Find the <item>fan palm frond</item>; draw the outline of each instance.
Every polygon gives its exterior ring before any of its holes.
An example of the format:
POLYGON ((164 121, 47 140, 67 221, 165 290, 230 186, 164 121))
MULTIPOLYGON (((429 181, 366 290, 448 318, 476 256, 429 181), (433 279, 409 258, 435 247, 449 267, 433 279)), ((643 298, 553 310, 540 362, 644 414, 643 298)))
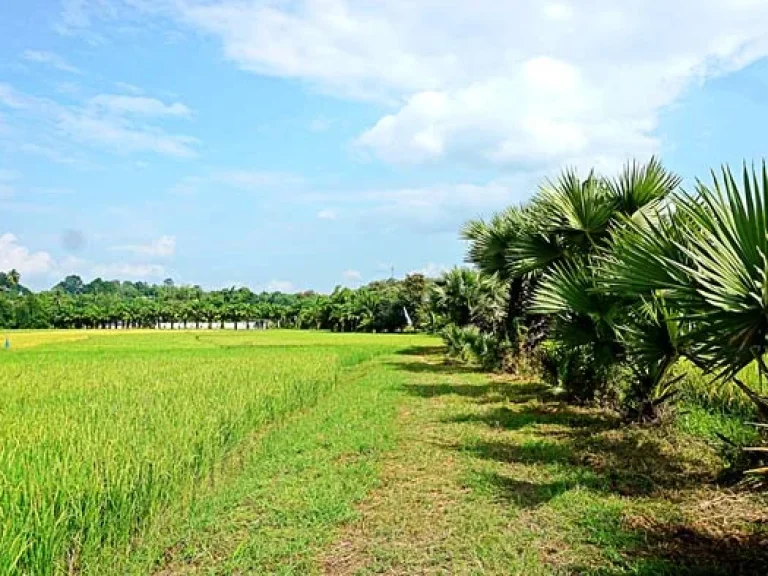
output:
POLYGON ((656 157, 652 157, 647 163, 639 163, 634 161, 625 165, 619 176, 605 182, 610 195, 613 199, 618 212, 626 216, 630 216, 650 205, 657 203, 666 198, 677 189, 682 179, 677 175, 667 170, 656 157))

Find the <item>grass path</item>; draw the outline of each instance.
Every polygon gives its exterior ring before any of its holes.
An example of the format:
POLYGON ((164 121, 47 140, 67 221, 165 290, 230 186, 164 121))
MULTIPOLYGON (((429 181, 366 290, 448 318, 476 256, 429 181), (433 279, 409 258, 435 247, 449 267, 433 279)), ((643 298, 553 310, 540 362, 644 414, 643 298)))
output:
POLYGON ((559 405, 536 384, 516 383, 444 365, 436 354, 400 359, 395 367, 406 375, 398 417, 396 449, 384 455, 380 485, 359 507, 359 516, 339 530, 334 542, 317 557, 325 574, 701 574, 764 574, 768 561, 768 512, 764 498, 720 490, 711 483, 721 463, 706 443, 671 428, 623 427, 607 413, 559 405))
POLYGON ((426 349, 405 354, 371 358, 346 369, 334 392, 307 409, 247 440, 197 495, 193 506, 169 512, 128 555, 111 554, 89 572, 96 574, 393 574, 763 574, 768 561, 768 506, 756 496, 721 491, 711 483, 721 462, 702 441, 671 428, 620 427, 609 414, 559 405, 534 383, 515 383, 443 364, 435 349, 426 349))
POLYGON ((355 507, 377 483, 380 455, 394 447, 394 427, 398 394, 392 372, 382 368, 381 360, 372 359, 346 369, 336 389, 311 408, 292 415, 279 424, 257 434, 238 449, 206 486, 202 486, 191 507, 182 504, 157 523, 128 556, 107 555, 88 572, 95 574, 310 574, 318 572, 314 557, 331 540, 332 528, 356 516, 355 507))

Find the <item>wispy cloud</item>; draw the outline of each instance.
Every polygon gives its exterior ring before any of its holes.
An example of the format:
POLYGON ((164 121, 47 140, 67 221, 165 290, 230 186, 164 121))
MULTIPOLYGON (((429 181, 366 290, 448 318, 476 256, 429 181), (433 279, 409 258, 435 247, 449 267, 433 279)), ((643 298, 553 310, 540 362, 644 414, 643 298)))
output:
POLYGON ((94 107, 116 114, 127 114, 153 116, 191 116, 192 110, 184 104, 177 102, 170 104, 166 104, 157 99, 139 96, 100 94, 89 100, 89 104, 94 107))
POLYGON ((317 215, 318 219, 325 220, 337 220, 337 213, 332 209, 321 209, 317 215))
POLYGON ((27 50, 23 53, 22 57, 27 61, 43 64, 58 70, 75 74, 82 74, 81 70, 68 62, 66 59, 52 52, 27 50))
POLYGON ((437 278, 450 269, 450 266, 443 264, 439 264, 431 262, 421 268, 409 271, 409 274, 421 274, 428 278, 437 278))
POLYGON ((12 198, 16 195, 16 189, 11 183, 20 177, 19 173, 12 170, 0 169, 0 199, 4 200, 12 198))
POLYGON ((25 97, 14 89, 13 87, 6 83, 0 83, 0 104, 1 104, 12 109, 23 109, 28 107, 28 103, 25 97))
POLYGON ((115 82, 114 85, 118 90, 125 92, 135 95, 140 95, 144 93, 143 89, 135 85, 129 83, 123 82, 115 82))
POLYGON ((253 170, 232 169, 216 171, 212 176, 213 180, 227 184, 233 187, 245 190, 257 190, 271 187, 282 186, 299 185, 303 183, 303 179, 300 176, 288 173, 253 170))
POLYGON ((342 275, 345 281, 352 282, 358 282, 362 281, 362 274, 358 270, 349 270, 344 271, 342 275))
POLYGON ((81 92, 81 87, 79 84, 71 82, 61 82, 56 84, 56 91, 62 94, 70 96, 76 96, 81 92))
POLYGON ((4 169, 0 169, 0 182, 5 181, 15 180, 19 178, 20 174, 14 170, 4 169))
POLYGON ((293 283, 289 281, 283 280, 273 280, 265 285, 256 287, 256 291, 259 292, 263 291, 266 292, 272 292, 293 293, 297 292, 297 289, 293 283))
POLYGON ((115 152, 123 154, 134 152, 153 152, 158 154, 180 158, 191 158, 197 155, 197 146, 201 143, 198 139, 190 136, 166 133, 162 128, 138 126, 120 118, 107 118, 84 111, 64 111, 59 117, 58 128, 74 140, 80 142, 107 146, 115 152))
POLYGON ((224 186, 234 189, 250 192, 268 191, 277 188, 283 188, 291 186, 299 186, 304 183, 304 179, 298 175, 281 172, 229 168, 225 169, 212 169, 207 173, 201 175, 187 176, 180 180, 169 189, 169 194, 177 196, 189 196, 194 195, 206 188, 214 186, 218 189, 224 186))
POLYGON ((185 177, 170 188, 169 193, 176 196, 191 196, 195 194, 199 191, 201 184, 203 184, 205 180, 200 177, 193 176, 189 177, 185 177))
MULTIPOLYGON (((99 146, 120 154, 147 152, 179 158, 188 158, 197 156, 200 142, 197 138, 183 134, 171 133, 159 127, 139 121, 135 116, 177 115, 186 113, 190 110, 182 104, 176 103, 167 106, 158 100, 139 98, 115 96, 79 104, 63 104, 50 99, 33 96, 20 92, 8 84, 0 83, 0 106, 6 106, 17 112, 15 119, 16 123, 24 122, 30 132, 59 138, 63 136, 79 143, 99 146)), ((27 152, 38 153, 61 163, 68 163, 63 160, 67 155, 59 150, 51 153, 52 148, 39 143, 27 141, 20 146, 27 146, 27 152)))
POLYGON ((332 127, 334 120, 328 118, 323 116, 318 116, 312 120, 309 126, 309 131, 318 133, 326 131, 332 127))
POLYGON ((136 264, 112 263, 110 264, 97 264, 90 267, 89 271, 91 275, 110 279, 114 278, 123 280, 127 279, 140 280, 155 278, 160 278, 166 274, 166 270, 164 266, 157 264, 136 264))
POLYGON ((54 162, 65 165, 75 165, 85 167, 87 163, 62 151, 49 146, 46 146, 29 142, 25 142, 19 145, 19 150, 26 153, 39 156, 44 157, 54 162))
POLYGON ((174 236, 164 235, 157 239, 145 244, 136 244, 115 246, 111 248, 114 251, 121 251, 130 252, 139 255, 158 257, 170 257, 174 255, 176 251, 176 239, 174 236))

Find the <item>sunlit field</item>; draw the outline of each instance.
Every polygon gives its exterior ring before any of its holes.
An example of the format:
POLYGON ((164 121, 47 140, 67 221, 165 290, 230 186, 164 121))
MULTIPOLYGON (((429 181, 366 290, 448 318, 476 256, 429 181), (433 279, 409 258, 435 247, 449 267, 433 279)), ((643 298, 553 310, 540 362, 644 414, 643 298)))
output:
POLYGON ((434 341, 425 337, 400 335, 342 335, 293 331, 233 332, 81 331, 0 333, 3 344, 8 339, 10 347, 0 351, 0 573, 51 573, 78 570, 105 550, 126 546, 169 504, 194 497, 196 487, 203 484, 221 460, 245 438, 289 414, 308 407, 344 384, 343 370, 365 360, 434 341))

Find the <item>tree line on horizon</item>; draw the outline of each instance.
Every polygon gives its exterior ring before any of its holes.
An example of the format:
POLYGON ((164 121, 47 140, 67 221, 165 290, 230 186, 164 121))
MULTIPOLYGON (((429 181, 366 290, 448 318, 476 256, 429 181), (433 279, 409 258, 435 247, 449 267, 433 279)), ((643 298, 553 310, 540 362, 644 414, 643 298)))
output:
POLYGON ((426 321, 425 304, 428 292, 436 283, 420 274, 412 274, 402 279, 379 280, 356 289, 339 286, 330 295, 307 291, 290 294, 277 291, 256 293, 245 287, 206 291, 199 286, 176 285, 170 278, 159 284, 113 280, 96 279, 86 284, 78 275, 70 275, 49 290, 34 292, 23 286, 19 272, 0 272, 0 328, 12 329, 91 328, 154 328, 160 323, 169 324, 179 328, 218 327, 223 323, 238 323, 265 320, 275 327, 342 331, 393 332, 424 327, 426 321))

